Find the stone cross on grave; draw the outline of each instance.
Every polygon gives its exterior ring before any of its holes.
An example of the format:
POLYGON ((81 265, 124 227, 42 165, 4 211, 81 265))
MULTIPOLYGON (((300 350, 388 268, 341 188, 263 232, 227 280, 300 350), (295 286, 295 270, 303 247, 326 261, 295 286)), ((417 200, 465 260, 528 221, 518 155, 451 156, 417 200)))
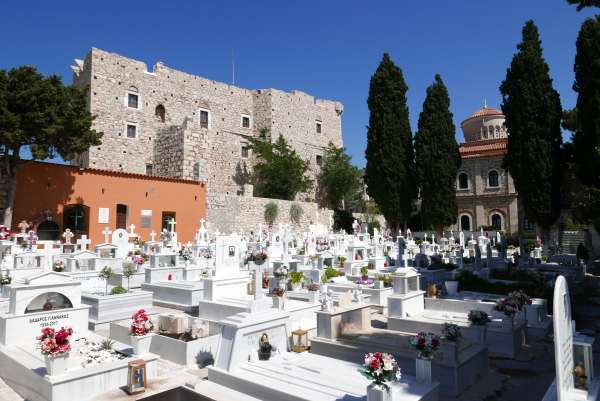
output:
POLYGON ((199 222, 200 222, 201 228, 205 228, 204 226, 206 221, 205 220, 204 218, 201 218, 199 222))
POLYGON ((105 226, 104 231, 103 229, 102 233, 104 236, 104 243, 109 243, 109 237, 112 233, 108 226, 105 226))
POLYGON ((170 219, 168 224, 170 225, 170 232, 173 233, 175 232, 175 225, 177 224, 175 220, 175 219, 172 218, 170 219))
POLYGON ((87 247, 91 242, 92 241, 87 238, 87 235, 82 235, 81 238, 76 241, 79 246, 81 250, 87 250, 87 247))
POLYGON ((138 235, 134 232, 134 231, 136 227, 134 224, 131 224, 129 227, 130 232, 129 235, 130 237, 134 237, 138 235))
POLYGON ((71 244, 71 241, 74 236, 74 234, 68 227, 64 232, 62 236, 65 240, 65 244, 71 244))
POLYGON ((157 234, 153 229, 150 233, 151 242, 155 242, 155 238, 157 234))

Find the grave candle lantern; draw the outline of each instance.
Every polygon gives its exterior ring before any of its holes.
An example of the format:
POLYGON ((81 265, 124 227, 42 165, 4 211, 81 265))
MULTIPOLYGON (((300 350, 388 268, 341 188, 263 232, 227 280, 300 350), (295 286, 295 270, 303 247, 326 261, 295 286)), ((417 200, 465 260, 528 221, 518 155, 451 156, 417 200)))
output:
POLYGON ((146 387, 146 365, 145 361, 140 359, 129 362, 128 367, 128 381, 127 390, 129 394, 135 394, 144 392, 146 387))
POLYGON ((292 350, 297 353, 306 352, 308 349, 307 331, 299 328, 292 332, 292 346, 293 344, 292 350))

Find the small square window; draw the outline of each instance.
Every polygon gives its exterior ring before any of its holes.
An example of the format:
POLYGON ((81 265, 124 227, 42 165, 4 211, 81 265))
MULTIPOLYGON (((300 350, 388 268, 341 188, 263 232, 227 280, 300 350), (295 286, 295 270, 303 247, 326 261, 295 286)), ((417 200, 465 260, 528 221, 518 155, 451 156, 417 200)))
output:
POLYGON ((319 135, 322 131, 322 126, 321 122, 316 122, 316 133, 319 133, 319 135))
POLYGON ((241 148, 241 157, 244 158, 248 158, 249 156, 249 148, 247 144, 243 144, 241 148))
POLYGON ((138 106, 139 96, 135 94, 131 93, 129 93, 128 96, 128 107, 138 109, 138 106))
POLYGON ((199 117, 200 127, 208 129, 209 127, 209 112, 206 110, 200 110, 199 115, 199 117))
POLYGON ((136 138, 137 134, 137 125, 127 124, 127 133, 126 133, 128 138, 136 138))
POLYGON ((316 158, 316 164, 319 166, 323 165, 322 164, 322 157, 321 155, 317 155, 316 158))
POLYGON ((146 175, 153 175, 153 165, 151 164, 146 164, 146 175))
POLYGON ((242 127, 245 128, 250 128, 250 117, 248 116, 242 116, 242 127))

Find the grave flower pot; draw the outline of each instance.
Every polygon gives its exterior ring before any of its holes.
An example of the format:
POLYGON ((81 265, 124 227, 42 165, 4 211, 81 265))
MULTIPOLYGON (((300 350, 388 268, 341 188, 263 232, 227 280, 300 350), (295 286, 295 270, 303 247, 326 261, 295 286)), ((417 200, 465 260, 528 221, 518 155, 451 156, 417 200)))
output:
POLYGON ((384 287, 384 282, 380 280, 376 280, 374 283, 374 288, 377 289, 383 289, 384 287))
POLYGON ((415 359, 416 365, 416 376, 417 382, 428 384, 432 384, 432 361, 433 360, 419 357, 415 359))
POLYGON ((292 291, 299 291, 301 289, 302 283, 291 283, 292 291))
POLYGON ((391 395, 391 391, 387 389, 382 385, 374 384, 376 383, 371 383, 367 388, 367 401, 391 401, 392 399, 391 395))
POLYGON ((514 317, 506 315, 503 315, 502 318, 502 330, 505 331, 512 331, 513 329, 514 317))
POLYGON ((151 333, 143 336, 130 336, 131 343, 133 350, 133 354, 138 356, 148 354, 151 346, 152 338, 155 334, 151 333))
POLYGON ((52 376, 61 374, 67 372, 69 353, 63 353, 53 356, 45 355, 46 372, 48 376, 52 376))
POLYGON ((309 298, 309 302, 315 303, 319 301, 319 291, 308 291, 309 298))
POLYGON ((275 309, 282 310, 284 309, 284 298, 282 297, 277 296, 273 296, 273 306, 275 309))
POLYGON ((448 295, 456 295, 458 291, 458 281, 445 281, 445 287, 448 295))
POLYGON ((443 354, 443 359, 447 361, 456 361, 458 358, 458 343, 451 341, 443 341, 441 344, 441 350, 443 354))
POLYGON ((479 344, 484 344, 486 343, 487 333, 487 326, 483 325, 474 325, 472 326, 471 327, 473 335, 472 340, 472 341, 479 344))

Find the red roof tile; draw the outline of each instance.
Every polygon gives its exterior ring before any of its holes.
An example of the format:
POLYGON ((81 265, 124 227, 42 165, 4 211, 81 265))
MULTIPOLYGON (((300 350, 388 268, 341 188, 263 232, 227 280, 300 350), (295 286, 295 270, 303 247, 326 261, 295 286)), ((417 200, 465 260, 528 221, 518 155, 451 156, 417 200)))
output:
POLYGON ((464 143, 459 146, 459 151, 462 159, 501 155, 505 154, 507 149, 507 138, 500 138, 498 139, 484 140, 464 143))

